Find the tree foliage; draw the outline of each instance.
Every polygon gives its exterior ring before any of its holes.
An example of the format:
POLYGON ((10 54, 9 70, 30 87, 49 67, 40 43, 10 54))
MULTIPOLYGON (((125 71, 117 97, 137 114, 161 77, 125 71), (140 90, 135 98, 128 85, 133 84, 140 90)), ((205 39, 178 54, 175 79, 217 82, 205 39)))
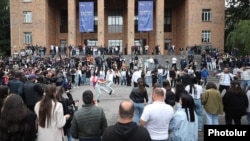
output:
MULTIPOLYGON (((235 41, 231 41, 231 39, 234 40, 232 37, 228 37, 233 35, 239 32, 235 31, 237 27, 239 30, 239 26, 242 26, 247 23, 244 22, 240 23, 243 20, 249 20, 250 18, 250 1, 248 0, 228 0, 226 11, 226 23, 225 38, 226 44, 225 42, 226 48, 226 50, 230 50, 231 48, 236 47, 234 43, 233 42, 235 41)), ((244 51, 244 49, 237 46, 240 51, 244 51)), ((243 26, 242 28, 244 28, 243 26)))
POLYGON ((1 0, 0 5, 0 54, 1 56, 5 56, 10 55, 10 13, 9 0, 1 0))
POLYGON ((235 47, 240 49, 241 54, 246 54, 250 53, 250 38, 249 40, 250 34, 250 20, 242 20, 235 26, 234 30, 229 33, 226 40, 227 46, 235 47))

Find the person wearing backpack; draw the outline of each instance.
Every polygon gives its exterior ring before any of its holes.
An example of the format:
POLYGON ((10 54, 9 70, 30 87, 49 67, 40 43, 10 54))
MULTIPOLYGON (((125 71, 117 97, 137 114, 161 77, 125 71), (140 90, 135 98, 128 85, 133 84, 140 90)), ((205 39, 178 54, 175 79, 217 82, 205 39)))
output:
POLYGON ((175 94, 173 90, 171 89, 170 82, 168 80, 164 80, 163 83, 163 88, 166 90, 165 99, 164 98, 165 103, 171 105, 173 107, 175 104, 175 94))

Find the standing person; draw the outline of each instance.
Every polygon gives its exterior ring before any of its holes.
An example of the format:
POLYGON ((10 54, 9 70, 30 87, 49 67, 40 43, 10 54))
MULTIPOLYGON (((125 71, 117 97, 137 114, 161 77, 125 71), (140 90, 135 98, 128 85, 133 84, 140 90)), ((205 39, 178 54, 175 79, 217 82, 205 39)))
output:
POLYGON ((170 69, 169 74, 171 85, 171 87, 175 87, 176 82, 176 78, 177 74, 176 76, 176 71, 174 67, 171 67, 171 71, 170 69))
POLYGON ((110 140, 119 141, 140 141, 138 140, 147 141, 151 141, 151 139, 148 130, 141 126, 138 126, 134 121, 133 123, 134 109, 135 111, 134 106, 132 102, 128 100, 125 100, 120 103, 119 110, 118 115, 119 113, 119 118, 118 122, 114 125, 110 126, 105 129, 103 134, 102 137, 102 141, 112 141, 110 140))
POLYGON ((86 85, 90 85, 91 72, 89 67, 87 67, 86 74, 86 82, 85 80, 86 84, 86 85))
POLYGON ((207 79, 209 75, 209 73, 206 67, 203 67, 203 68, 200 73, 201 73, 201 79, 202 79, 204 83, 203 83, 205 87, 207 83, 207 79))
POLYGON ((70 107, 74 106, 74 102, 73 99, 71 99, 67 96, 63 87, 61 86, 57 86, 57 97, 59 102, 61 103, 63 107, 63 111, 64 115, 69 114, 71 115, 69 116, 71 116, 69 120, 67 120, 65 126, 63 127, 64 135, 67 136, 68 141, 74 141, 74 140, 70 132, 71 121, 74 113, 74 108, 70 109, 69 107, 70 107))
POLYGON ((174 55, 172 58, 172 67, 176 68, 177 67, 176 63, 177 65, 177 59, 174 55))
POLYGON ((217 89, 217 88, 216 84, 212 82, 208 82, 206 89, 201 96, 201 100, 205 110, 206 116, 206 124, 209 125, 219 125, 219 114, 223 114, 223 107, 222 98, 220 93, 217 89))
POLYGON ((197 82, 196 78, 193 78, 193 80, 190 84, 185 87, 185 89, 192 97, 194 101, 195 106, 194 108, 196 115, 197 113, 198 119, 198 130, 201 131, 202 131, 203 123, 203 109, 201 101, 201 95, 203 91, 202 86, 197 84, 197 82))
POLYGON ((164 98, 165 103, 170 105, 173 106, 175 105, 175 95, 174 90, 172 90, 169 80, 164 80, 163 83, 163 88, 164 88, 166 92, 165 95, 165 100, 164 98))
POLYGON ((142 114, 144 107, 144 103, 147 103, 148 101, 148 94, 146 88, 145 88, 143 79, 139 78, 137 81, 138 83, 138 87, 134 87, 131 92, 129 98, 133 101, 135 109, 135 114, 133 120, 133 121, 137 123, 138 126, 139 124, 139 119, 142 114))
POLYGON ((46 86, 45 91, 46 95, 38 102, 36 104, 34 110, 37 116, 38 126, 38 128, 37 141, 45 141, 43 140, 50 141, 63 141, 63 127, 66 123, 66 119, 67 121, 70 117, 70 114, 64 115, 63 112, 63 107, 61 103, 57 101, 56 90, 56 86, 50 84, 46 86))
POLYGON ((20 72, 15 72, 14 75, 14 79, 10 80, 8 84, 8 85, 10 92, 11 93, 21 95, 19 96, 23 97, 23 92, 24 84, 21 80, 22 76, 22 73, 20 72))
POLYGON ((131 86, 131 82, 132 74, 133 74, 130 68, 129 67, 126 71, 126 82, 127 86, 131 86))
POLYGON ((33 112, 29 110, 23 102, 21 96, 15 94, 11 94, 5 98, 3 106, 1 110, 0 123, 0 140, 3 141, 35 141, 36 139, 36 116, 33 112))
POLYGON ((113 82, 114 74, 112 69, 109 69, 107 73, 106 80, 106 86, 112 91, 109 93, 110 95, 114 93, 114 89, 112 88, 113 82))
POLYGON ((153 103, 146 106, 144 109, 140 119, 140 124, 141 126, 145 126, 149 132, 149 133, 151 137, 152 141, 167 141, 169 136, 169 131, 168 133, 169 128, 169 124, 174 114, 174 111, 172 107, 164 102, 164 93, 162 89, 160 88, 155 88, 152 95, 153 103))
POLYGON ((137 88, 138 84, 137 80, 140 78, 141 78, 141 70, 133 69, 135 70, 132 75, 132 79, 131 80, 135 88, 136 86, 137 88))
POLYGON ((157 83, 158 76, 157 73, 158 75, 157 68, 155 68, 151 71, 152 85, 153 87, 155 83, 157 83))
POLYGON ((37 79, 38 77, 34 74, 30 74, 28 77, 28 81, 24 83, 24 87, 23 89, 24 93, 23 94, 23 98, 24 102, 30 110, 34 111, 35 104, 40 100, 42 99, 44 91, 41 85, 37 83, 37 79))
POLYGON ((231 82, 235 76, 236 75, 234 75, 231 73, 230 73, 228 68, 224 68, 224 71, 220 73, 214 75, 217 77, 219 77, 219 91, 221 94, 223 90, 226 90, 227 91, 230 87, 231 82))
POLYGON ((102 108, 95 105, 96 102, 93 101, 93 95, 92 91, 88 90, 87 90, 83 92, 82 97, 84 104, 79 110, 75 112, 73 117, 71 129, 71 133, 74 139, 79 139, 79 141, 101 141, 101 136, 104 130, 107 126, 107 122, 105 114, 102 108))
POLYGON ((235 125, 241 125, 241 120, 242 116, 246 115, 246 110, 248 106, 248 99, 244 91, 240 86, 240 82, 236 80, 234 80, 231 82, 231 86, 229 89, 225 94, 223 97, 223 103, 225 115, 225 120, 227 125, 232 125, 232 121, 234 121, 235 125))
POLYGON ((181 107, 178 108, 170 122, 169 128, 170 132, 170 140, 173 141, 187 141, 185 140, 192 141, 197 141, 198 139, 198 122, 197 117, 195 113, 195 104, 193 99, 191 95, 188 95, 183 93, 181 95, 179 103, 181 104, 181 107))

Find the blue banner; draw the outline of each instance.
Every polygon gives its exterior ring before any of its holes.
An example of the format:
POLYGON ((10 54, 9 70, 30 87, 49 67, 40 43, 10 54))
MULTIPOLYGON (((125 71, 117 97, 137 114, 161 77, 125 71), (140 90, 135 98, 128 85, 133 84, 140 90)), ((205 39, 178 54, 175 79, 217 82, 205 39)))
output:
POLYGON ((80 32, 94 32, 94 3, 92 2, 79 2, 79 26, 80 32))
POLYGON ((153 1, 138 1, 138 31, 152 31, 153 29, 153 1))

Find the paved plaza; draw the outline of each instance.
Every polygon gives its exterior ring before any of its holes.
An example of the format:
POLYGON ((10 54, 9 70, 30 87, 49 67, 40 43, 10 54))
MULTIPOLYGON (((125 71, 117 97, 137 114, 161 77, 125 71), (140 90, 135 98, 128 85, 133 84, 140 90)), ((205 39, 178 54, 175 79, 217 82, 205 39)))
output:
MULTIPOLYGON (((114 85, 113 83, 114 93, 111 95, 110 95, 104 92, 103 93, 100 98, 100 103, 97 105, 103 108, 106 115, 107 121, 108 121, 108 125, 112 125, 117 122, 118 118, 118 110, 120 102, 125 99, 129 99, 129 95, 133 87, 131 85, 130 87, 128 86, 114 85)), ((79 100, 79 101, 78 105, 81 106, 82 104, 82 95, 83 91, 88 90, 92 90, 95 95, 97 93, 93 86, 85 85, 83 86, 78 87, 80 88, 75 88, 71 90, 74 100, 79 100)), ((199 132, 199 141, 203 141, 204 140, 203 136, 203 132, 199 132)), ((220 124, 225 124, 224 117, 224 115, 221 115, 220 118, 220 124)), ((150 98, 152 87, 148 87, 147 90, 149 97, 150 98)), ((245 116, 242 120, 242 124, 246 124, 246 118, 245 116)))

